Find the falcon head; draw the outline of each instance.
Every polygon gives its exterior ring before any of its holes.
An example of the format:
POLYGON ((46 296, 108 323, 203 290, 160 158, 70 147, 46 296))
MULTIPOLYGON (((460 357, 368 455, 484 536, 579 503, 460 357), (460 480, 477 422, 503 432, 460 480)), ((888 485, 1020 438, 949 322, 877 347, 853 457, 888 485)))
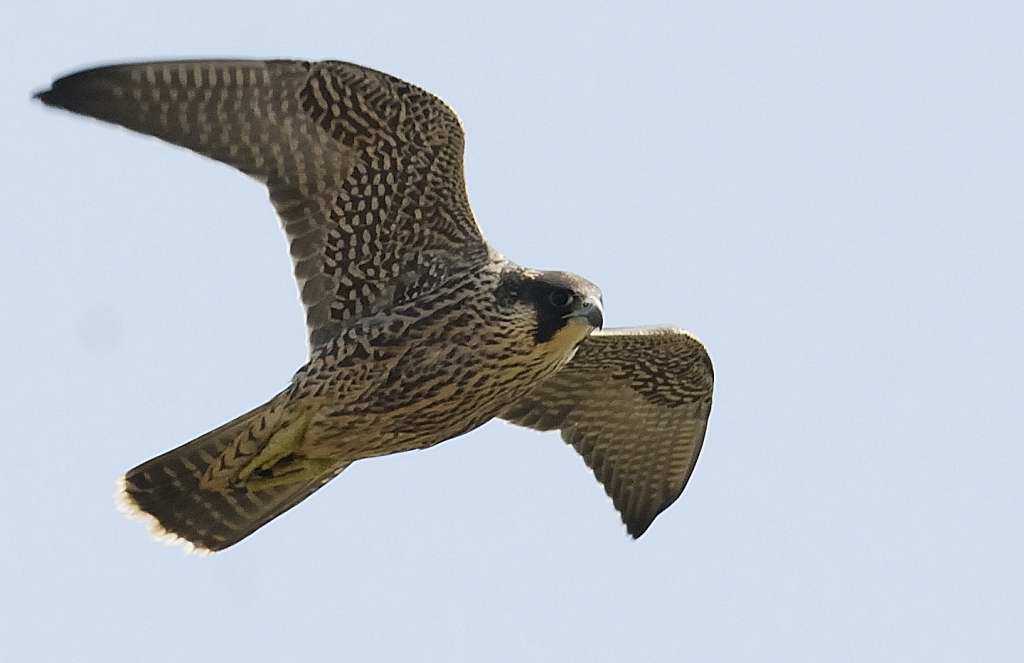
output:
POLYGON ((541 349, 558 354, 569 354, 596 329, 603 327, 603 312, 601 291, 596 285, 574 274, 556 271, 518 270, 506 274, 499 292, 499 304, 506 308, 517 328, 529 332, 532 342, 541 349))

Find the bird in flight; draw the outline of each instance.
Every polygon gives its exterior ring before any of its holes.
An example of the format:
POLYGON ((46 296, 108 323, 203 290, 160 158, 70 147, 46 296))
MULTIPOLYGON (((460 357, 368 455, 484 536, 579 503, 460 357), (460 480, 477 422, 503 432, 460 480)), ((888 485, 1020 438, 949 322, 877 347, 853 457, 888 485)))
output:
POLYGON ((307 322, 309 357, 286 388, 265 403, 194 440, 129 470, 119 481, 119 501, 130 514, 149 520, 153 534, 200 552, 218 551, 235 544, 309 496, 357 460, 432 446, 470 431, 495 417, 539 431, 558 429, 600 480, 632 537, 643 535, 655 517, 679 497, 695 466, 711 409, 713 373, 708 353, 692 334, 670 327, 603 330, 602 292, 592 283, 571 273, 524 268, 507 259, 485 241, 468 202, 463 172, 464 133, 454 111, 434 95, 388 74, 344 62, 199 60, 113 65, 64 76, 36 96, 44 103, 150 135, 230 165, 265 184, 288 240, 307 322))

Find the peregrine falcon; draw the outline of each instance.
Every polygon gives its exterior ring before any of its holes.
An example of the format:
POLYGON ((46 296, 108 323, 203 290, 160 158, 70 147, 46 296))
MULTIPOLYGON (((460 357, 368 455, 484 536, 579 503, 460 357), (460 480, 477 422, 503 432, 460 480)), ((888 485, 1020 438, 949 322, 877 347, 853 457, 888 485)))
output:
POLYGON ((677 499, 690 477, 703 442, 712 401, 713 373, 709 356, 695 336, 674 327, 603 330, 602 296, 596 285, 571 273, 523 268, 486 243, 468 202, 463 172, 464 131, 454 111, 434 95, 387 74, 345 62, 212 60, 125 64, 89 69, 61 78, 36 96, 44 103, 160 138, 231 166, 264 183, 287 236, 308 328, 308 359, 281 393, 220 427, 128 471, 118 483, 122 508, 149 521, 154 534, 198 552, 218 551, 235 544, 312 494, 357 460, 429 447, 472 430, 495 417, 539 431, 559 429, 601 482, 633 538, 644 534, 655 517, 677 499))

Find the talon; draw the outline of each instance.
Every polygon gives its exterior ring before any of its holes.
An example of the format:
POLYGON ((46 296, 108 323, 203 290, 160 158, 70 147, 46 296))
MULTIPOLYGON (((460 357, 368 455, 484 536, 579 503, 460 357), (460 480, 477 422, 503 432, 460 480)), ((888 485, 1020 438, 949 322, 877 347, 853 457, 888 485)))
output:
POLYGON ((260 491, 281 486, 307 482, 320 477, 333 465, 333 461, 326 459, 313 459, 293 457, 278 463, 267 475, 260 474, 256 476, 251 476, 243 485, 247 490, 260 491))

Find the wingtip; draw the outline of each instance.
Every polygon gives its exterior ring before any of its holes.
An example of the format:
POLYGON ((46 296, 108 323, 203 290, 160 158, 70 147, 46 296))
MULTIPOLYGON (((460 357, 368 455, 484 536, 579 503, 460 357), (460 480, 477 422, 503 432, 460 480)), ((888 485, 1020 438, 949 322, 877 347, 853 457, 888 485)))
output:
POLYGON ((633 540, 638 540, 649 528, 653 522, 654 518, 629 518, 623 517, 622 519, 628 534, 633 540))
POLYGON ((117 510, 132 519, 139 520, 146 524, 150 535, 156 540, 167 545, 181 547, 186 554, 203 557, 208 556, 215 551, 196 544, 166 529, 157 518, 142 509, 128 491, 126 478, 123 474, 117 479, 114 499, 117 510))
POLYGON ((48 106, 85 114, 89 114, 92 106, 104 97, 104 73, 110 67, 96 67, 72 72, 54 79, 49 88, 38 90, 31 97, 48 106))
POLYGON ((58 79, 53 82, 49 88, 41 89, 32 94, 32 99, 40 102, 49 107, 66 109, 68 100, 66 86, 62 86, 63 79, 58 79))
POLYGON ((633 540, 637 540, 643 535, 647 528, 645 527, 641 529, 636 528, 630 525, 627 525, 627 533, 629 537, 633 540))
POLYGON ((31 96, 31 100, 37 100, 47 105, 51 105, 49 101, 50 96, 52 92, 52 88, 48 88, 44 89, 41 89, 35 92, 31 96))

